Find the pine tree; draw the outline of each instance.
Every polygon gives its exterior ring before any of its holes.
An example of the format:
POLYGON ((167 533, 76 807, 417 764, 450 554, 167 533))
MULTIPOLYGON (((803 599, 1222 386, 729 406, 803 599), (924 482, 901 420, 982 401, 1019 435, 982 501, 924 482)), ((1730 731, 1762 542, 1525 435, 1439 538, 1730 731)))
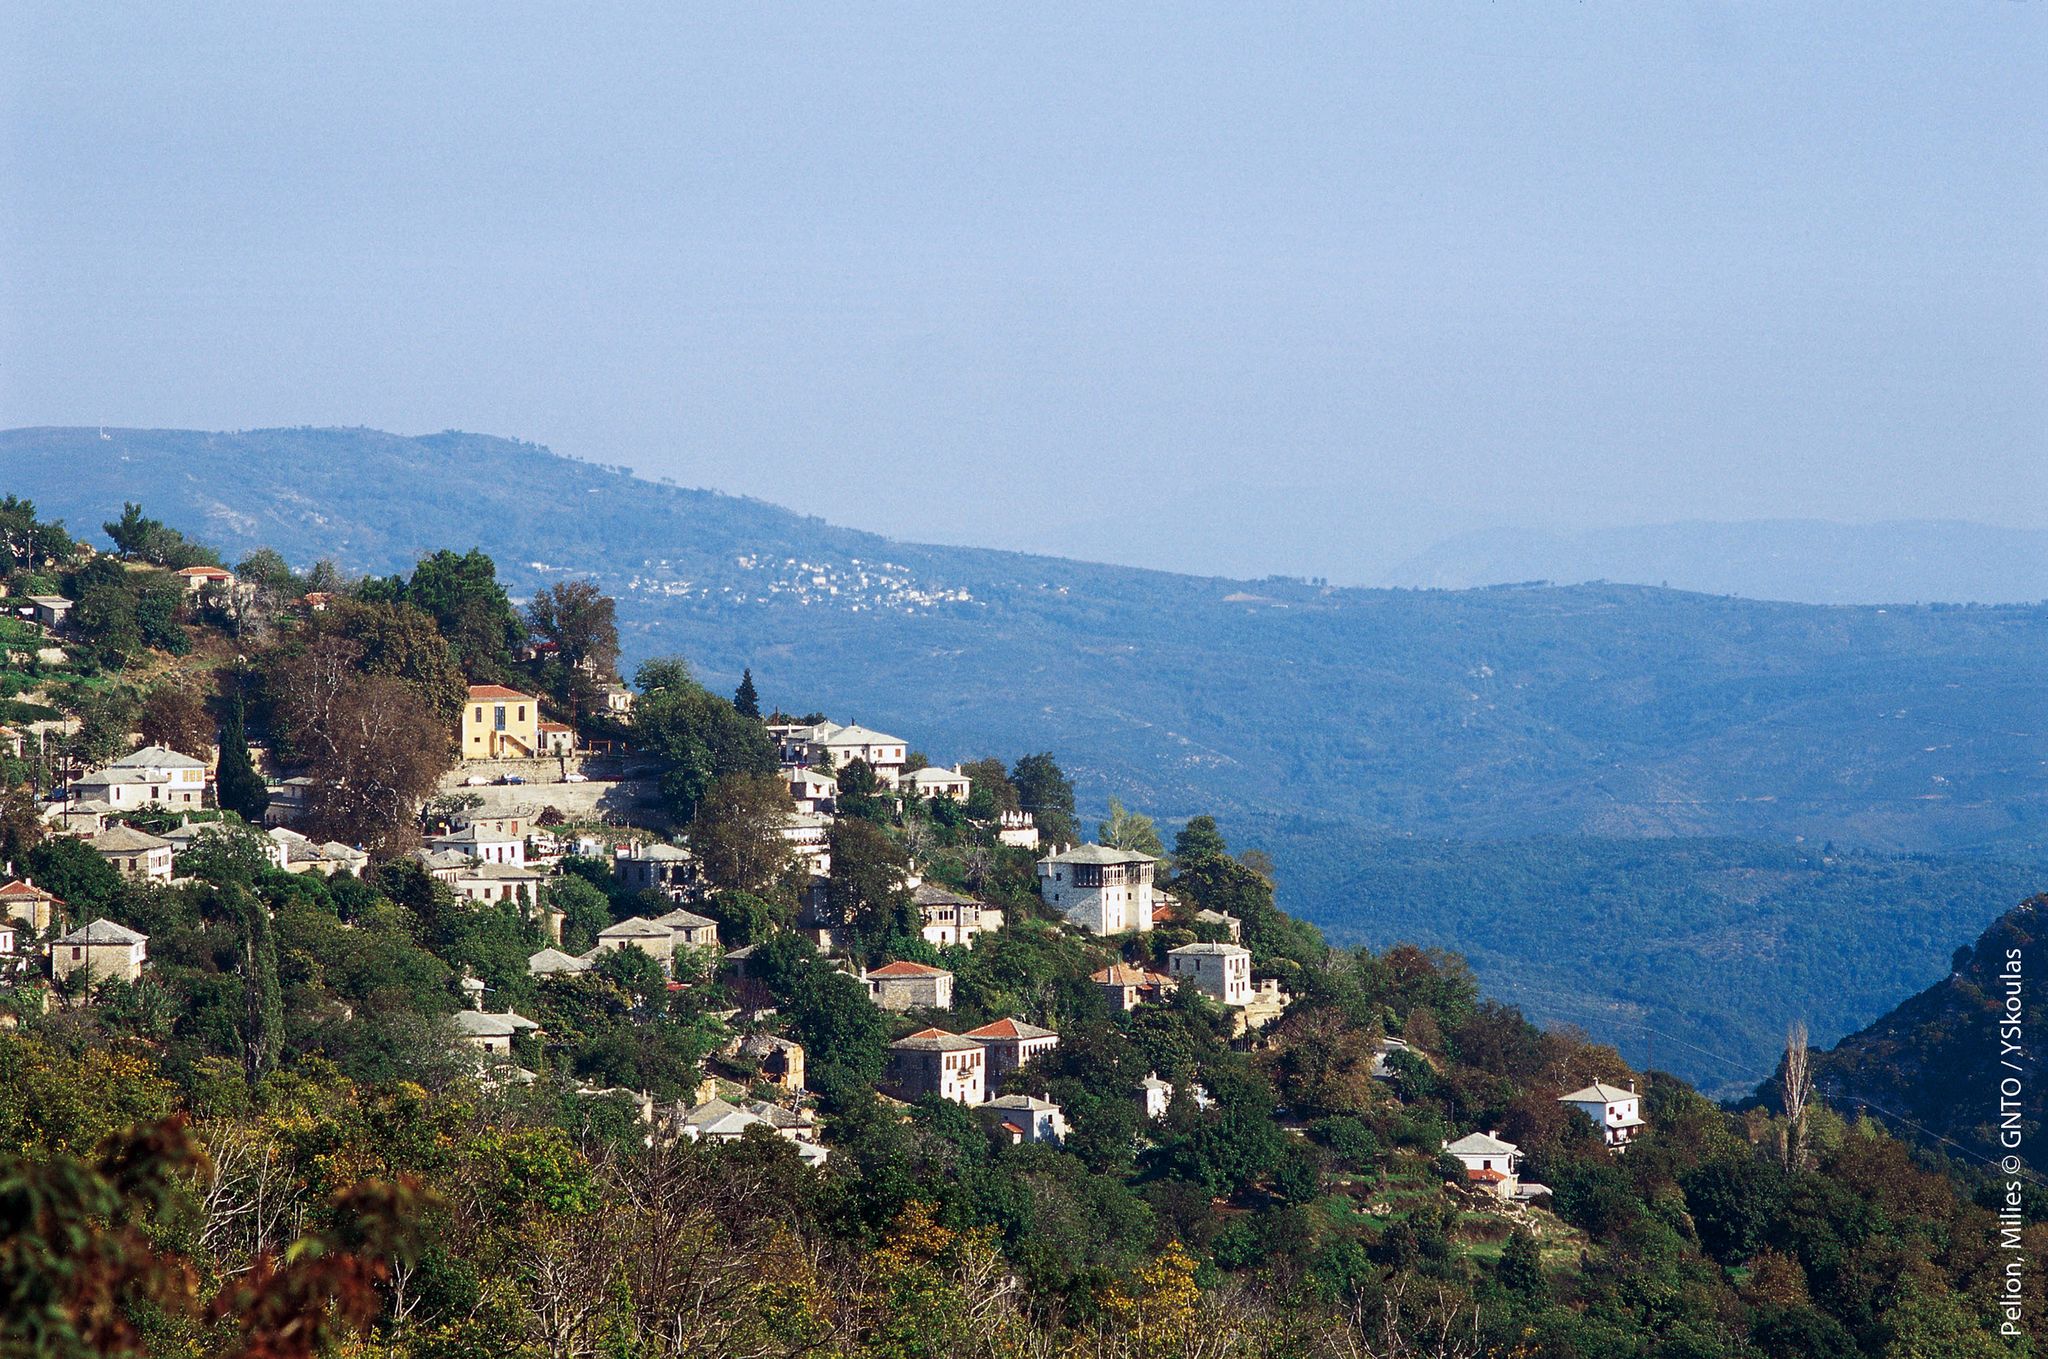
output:
POLYGON ((761 717, 757 692, 751 674, 751 669, 743 669, 743 676, 734 697, 733 704, 737 711, 747 717, 757 719, 761 717))
POLYGON ((254 768, 245 735, 243 706, 239 698, 221 735, 216 795, 219 806, 236 813, 252 824, 261 824, 269 799, 264 781, 254 768))

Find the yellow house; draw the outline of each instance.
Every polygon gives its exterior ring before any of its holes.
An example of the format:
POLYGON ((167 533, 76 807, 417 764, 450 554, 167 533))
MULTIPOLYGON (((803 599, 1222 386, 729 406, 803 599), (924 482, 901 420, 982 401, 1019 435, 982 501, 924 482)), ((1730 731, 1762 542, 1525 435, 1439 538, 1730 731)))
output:
POLYGON ((501 685, 471 685, 463 710, 460 731, 460 752, 464 760, 532 758, 540 752, 538 699, 501 685))

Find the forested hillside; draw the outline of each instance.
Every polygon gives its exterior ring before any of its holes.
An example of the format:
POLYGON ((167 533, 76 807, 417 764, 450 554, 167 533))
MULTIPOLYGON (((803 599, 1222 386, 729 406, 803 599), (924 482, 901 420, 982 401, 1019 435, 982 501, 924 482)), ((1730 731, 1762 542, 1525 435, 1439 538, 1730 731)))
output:
POLYGON ((995 552, 892 543, 747 500, 657 485, 526 445, 459 433, 411 439, 355 429, 225 433, 11 430, 0 438, 9 487, 86 527, 135 500, 235 556, 266 543, 300 566, 330 556, 348 570, 390 572, 450 542, 491 552, 516 595, 571 572, 599 579, 622 600, 628 658, 679 651, 728 686, 749 664, 767 695, 793 694, 883 729, 917 724, 947 746, 1065 751, 1088 803, 1116 794, 1159 815, 1293 811, 1400 833, 1498 837, 1569 834, 1791 836, 1910 851, 2041 845, 2048 747, 2031 659, 2048 647, 2048 608, 1819 608, 1609 586, 1435 592, 1327 590, 1296 582, 1210 580, 995 552))
POLYGON ((2048 644, 2048 608, 1813 608, 1614 586, 1453 592, 1324 590, 1297 582, 1207 580, 1002 553, 896 544, 752 501, 652 484, 527 445, 457 433, 411 439, 355 429, 250 432, 27 430, 0 435, 9 481, 86 531, 133 498, 238 557, 269 543, 300 567, 331 557, 342 571, 405 571, 430 546, 482 544, 515 596, 582 574, 616 594, 626 660, 678 651, 712 684, 730 688, 748 666, 766 699, 916 735, 940 758, 1048 749, 1060 758, 1089 809, 1115 796, 1167 823, 1208 811, 1271 855, 1298 911, 1350 940, 1450 942, 1471 954, 1487 982, 1549 1020, 1577 1022, 1720 1092, 1744 1087, 1767 1070, 1786 1021, 1805 1017, 1826 1043, 1926 981, 1957 942, 2039 884, 2048 746, 2032 659, 2048 644), (1699 1024, 1715 1041, 1658 1045, 1652 1031, 1699 1024))
MULTIPOLYGON (((0 1356, 221 1356, 222 1359, 1987 1359, 2003 1353, 1994 1214, 2015 1212, 2022 1247, 2048 1251, 2048 1196, 1918 1152, 1828 1096, 1794 1116, 1718 1106, 1584 1034, 1536 1026, 1484 994, 1461 957, 1421 947, 1337 948, 1292 916, 1259 857, 1198 816, 1170 837, 1171 914, 1148 931, 1078 929, 1035 885, 1033 849, 1004 843, 1004 815, 1027 805, 1063 835, 1076 815, 1071 786, 1052 755, 969 763, 967 797, 891 789, 860 759, 824 768, 838 790, 822 867, 798 858, 788 776, 749 678, 728 699, 698 683, 681 657, 642 664, 628 726, 605 701, 617 656, 616 602, 582 579, 557 581, 518 610, 481 553, 438 552, 383 578, 345 579, 260 550, 215 567, 218 553, 133 506, 105 525, 114 551, 88 551, 18 498, 0 503, 0 571, 12 596, 71 601, 63 627, 11 619, 3 655, 7 707, 38 739, 0 749, 0 855, 26 879, 6 885, 9 930, 0 972, 0 1356), (456 735, 478 701, 527 699, 585 744, 631 738, 657 770, 665 821, 681 829, 575 821, 545 810, 516 831, 466 798, 456 735), (218 760, 212 795, 173 809, 155 800, 128 809, 36 797, 140 735, 140 765, 218 760), (952 1029, 1053 1040, 990 1078, 1000 1100, 910 1086, 899 1057, 933 1041, 984 1050, 952 1029), (312 835, 337 837, 316 861, 284 852, 292 833, 258 828, 269 786, 254 774, 248 730, 261 730, 304 802, 291 813, 312 835), (1270 1006, 1258 1020, 1200 982, 1165 972, 1191 956, 1240 958, 1270 1006), (986 928, 972 941, 934 938, 916 884, 977 907, 986 928), (876 978, 944 973, 930 1000, 891 1002, 876 978), (644 862, 691 863, 687 879, 644 888, 627 871, 644 862), (467 855, 488 830, 532 868, 467 855), (119 857, 160 830, 161 872, 119 857), (1628 1125, 1594 1122, 1582 1104, 1641 1106, 1628 1125), (117 951, 112 971, 77 962, 94 939, 117 951), (521 885, 469 895, 465 874, 521 885), (94 835, 68 823, 79 812, 111 824, 94 835)), ((1115 808, 1103 833, 1121 846, 1167 847, 1143 813, 1115 808)), ((2048 1297, 2027 1277, 2011 1334, 2048 1340, 2048 1297)))
POLYGON ((1251 818, 1230 823, 1232 832, 1273 856, 1284 893, 1335 940, 1383 947, 1400 940, 1455 949, 1468 957, 1485 987, 1547 1023, 1575 1024, 1619 1045, 1630 1058, 1673 1070, 1720 1097, 1745 1093, 1777 1060, 1788 1024, 1802 1020, 1822 1045, 1864 1024, 1945 969, 1958 943, 2047 880, 2038 865, 1979 856, 1893 855, 1833 846, 1775 844, 1752 840, 1557 838, 1500 842, 1351 836, 1326 823, 1251 818))

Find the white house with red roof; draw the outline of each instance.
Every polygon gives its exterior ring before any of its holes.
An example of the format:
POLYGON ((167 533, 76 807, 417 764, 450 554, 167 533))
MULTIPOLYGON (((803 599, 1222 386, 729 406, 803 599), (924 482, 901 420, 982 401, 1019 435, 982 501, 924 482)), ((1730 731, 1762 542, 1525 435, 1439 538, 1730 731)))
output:
POLYGON ((1470 1187, 1510 1200, 1516 1197, 1519 1167, 1522 1157, 1519 1147, 1498 1138, 1496 1134, 1490 1131, 1486 1133, 1473 1133, 1457 1140, 1444 1142, 1442 1150, 1462 1163, 1470 1187))

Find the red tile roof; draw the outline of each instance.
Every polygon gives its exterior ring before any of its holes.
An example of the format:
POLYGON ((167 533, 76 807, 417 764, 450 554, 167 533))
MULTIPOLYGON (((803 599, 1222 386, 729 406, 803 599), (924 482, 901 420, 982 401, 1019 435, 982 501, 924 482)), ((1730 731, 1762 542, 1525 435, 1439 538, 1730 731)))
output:
POLYGON ((945 969, 908 961, 899 960, 868 971, 865 975, 870 978, 920 977, 946 975, 945 969))
POLYGON ((1051 1034, 1052 1031, 1025 1024, 1007 1017, 978 1028, 967 1031, 965 1037, 1011 1039, 1041 1037, 1051 1034))
POLYGON ((16 880, 0 886, 0 899, 39 900, 64 904, 62 899, 43 889, 35 887, 26 881, 16 880))
POLYGON ((1099 984, 1129 986, 1163 985, 1170 984, 1172 979, 1164 974, 1148 970, 1135 965, 1121 962, 1092 974, 1091 980, 1099 984))
POLYGON ((1483 1168, 1467 1170, 1467 1177, 1468 1181, 1492 1184, 1496 1184, 1506 1180, 1508 1176, 1497 1170, 1483 1168))
POLYGON ((468 694, 469 699, 525 699, 532 701, 533 696, 521 692, 501 685, 491 684, 469 685, 468 694))
POLYGON ((228 578, 233 574, 224 568, 194 565, 179 569, 177 573, 183 576, 205 577, 209 579, 228 578))

